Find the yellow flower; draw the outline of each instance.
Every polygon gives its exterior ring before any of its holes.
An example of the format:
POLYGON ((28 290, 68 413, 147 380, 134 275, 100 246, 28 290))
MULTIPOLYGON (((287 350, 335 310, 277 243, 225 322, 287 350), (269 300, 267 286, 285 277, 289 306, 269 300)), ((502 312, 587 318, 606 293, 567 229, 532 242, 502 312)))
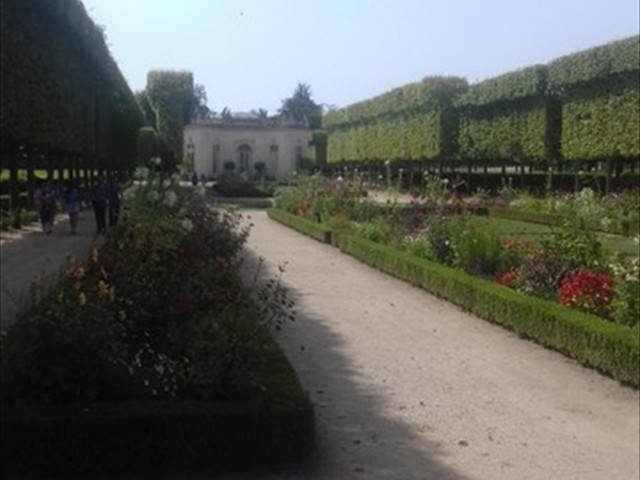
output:
POLYGON ((121 322, 122 321, 126 320, 126 313, 122 310, 121 309, 118 313, 118 318, 121 322))
POLYGON ((86 296, 83 291, 78 294, 77 301, 79 306, 82 306, 86 304, 86 296))
POLYGON ((98 297, 102 298, 108 296, 110 293, 110 289, 108 284, 101 280, 98 282, 97 289, 98 297))
POLYGON ((80 281, 83 277, 84 279, 85 273, 86 273, 84 268, 79 266, 80 267, 73 268, 70 272, 70 276, 74 278, 75 280, 80 281))
POLYGON ((94 247, 92 251, 92 259, 94 263, 97 263, 99 259, 98 248, 96 247, 94 247))

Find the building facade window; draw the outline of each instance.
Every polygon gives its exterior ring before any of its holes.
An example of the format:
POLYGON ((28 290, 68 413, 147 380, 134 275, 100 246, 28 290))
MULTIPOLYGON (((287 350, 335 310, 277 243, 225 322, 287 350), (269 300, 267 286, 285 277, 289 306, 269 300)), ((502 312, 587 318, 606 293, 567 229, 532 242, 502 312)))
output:
POLYGON ((241 172, 249 171, 251 166, 251 162, 252 150, 250 146, 246 144, 238 146, 238 159, 239 167, 241 172))
POLYGON ((214 174, 218 172, 219 170, 220 145, 218 144, 214 144, 213 146, 212 163, 212 170, 214 174))

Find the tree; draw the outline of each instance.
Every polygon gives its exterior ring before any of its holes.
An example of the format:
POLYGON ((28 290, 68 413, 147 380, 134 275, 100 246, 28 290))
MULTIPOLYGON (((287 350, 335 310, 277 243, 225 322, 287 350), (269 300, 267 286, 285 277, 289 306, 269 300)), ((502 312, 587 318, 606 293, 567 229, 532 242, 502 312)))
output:
POLYGON ((194 85, 193 74, 187 71, 165 71, 155 70, 148 73, 145 94, 149 104, 155 115, 156 121, 155 125, 158 137, 161 152, 166 168, 172 169, 177 158, 182 158, 183 136, 184 126, 190 122, 193 117, 206 102, 206 92, 203 85, 194 85))
POLYGON ((144 125, 146 126, 156 128, 156 116, 150 104, 145 90, 135 91, 135 98, 139 106, 143 113, 143 117, 144 125))
POLYGON ((282 106, 279 113, 288 119, 303 122, 307 122, 311 129, 317 129, 321 127, 322 115, 322 107, 314 102, 311 97, 311 89, 309 85, 303 83, 299 83, 296 88, 292 97, 282 100, 282 106))

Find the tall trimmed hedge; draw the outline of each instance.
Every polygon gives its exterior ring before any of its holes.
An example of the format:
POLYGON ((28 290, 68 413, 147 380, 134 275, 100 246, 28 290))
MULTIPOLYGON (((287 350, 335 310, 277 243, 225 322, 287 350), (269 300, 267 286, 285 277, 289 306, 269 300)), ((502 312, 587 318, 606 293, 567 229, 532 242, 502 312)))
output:
POLYGON ((466 80, 456 77, 427 77, 420 82, 407 85, 374 98, 325 115, 323 124, 329 135, 327 156, 329 162, 346 161, 381 160, 396 158, 412 160, 431 160, 455 155, 456 142, 452 140, 452 134, 457 131, 457 119, 453 106, 453 99, 455 95, 468 89, 466 80))
POLYGON ((505 74, 468 87, 464 79, 443 77, 429 78, 327 114, 323 122, 328 134, 328 162, 399 159, 408 160, 428 160, 437 158, 448 162, 501 164, 538 163, 560 160, 599 160, 615 157, 629 158, 636 161, 640 155, 640 36, 630 38, 561 58, 547 65, 538 65, 505 74))
POLYGON ((107 48, 102 30, 93 23, 79 0, 2 0, 0 19, 1 112, 0 119, 2 151, 19 146, 38 146, 41 150, 80 155, 96 159, 101 166, 133 162, 135 155, 135 137, 142 118, 132 93, 107 48))
POLYGON ((563 121, 561 143, 563 157, 570 160, 587 159, 602 159, 612 157, 640 157, 640 72, 640 36, 630 38, 560 58, 548 66, 550 89, 562 98, 562 115, 563 121))
POLYGON ((548 122, 553 121, 553 112, 550 107, 550 100, 547 96, 547 82, 546 69, 542 66, 535 66, 490 79, 470 87, 469 91, 456 99, 460 117, 460 127, 458 140, 460 156, 471 161, 481 159, 495 162, 510 161, 514 163, 525 161, 538 161, 554 156, 558 140, 550 136, 554 132, 548 127, 548 122))

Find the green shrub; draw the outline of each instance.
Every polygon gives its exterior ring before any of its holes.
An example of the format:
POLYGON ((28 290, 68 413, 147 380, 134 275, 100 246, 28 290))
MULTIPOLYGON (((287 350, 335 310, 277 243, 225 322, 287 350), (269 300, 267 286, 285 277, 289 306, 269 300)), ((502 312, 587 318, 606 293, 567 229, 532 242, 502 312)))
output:
POLYGON ((424 258, 431 260, 444 265, 452 265, 454 260, 454 252, 452 246, 452 232, 451 223, 449 219, 442 217, 430 218, 423 236, 427 238, 424 253, 424 258))
POLYGON ((491 277, 500 271, 502 262, 502 247, 500 231, 494 226, 476 217, 467 216, 457 218, 451 232, 451 248, 454 254, 453 265, 471 274, 487 277, 491 277))
POLYGON ((618 323, 636 328, 640 326, 640 259, 636 257, 633 259, 613 265, 612 268, 614 275, 614 289, 615 295, 612 304, 612 318, 618 323))

